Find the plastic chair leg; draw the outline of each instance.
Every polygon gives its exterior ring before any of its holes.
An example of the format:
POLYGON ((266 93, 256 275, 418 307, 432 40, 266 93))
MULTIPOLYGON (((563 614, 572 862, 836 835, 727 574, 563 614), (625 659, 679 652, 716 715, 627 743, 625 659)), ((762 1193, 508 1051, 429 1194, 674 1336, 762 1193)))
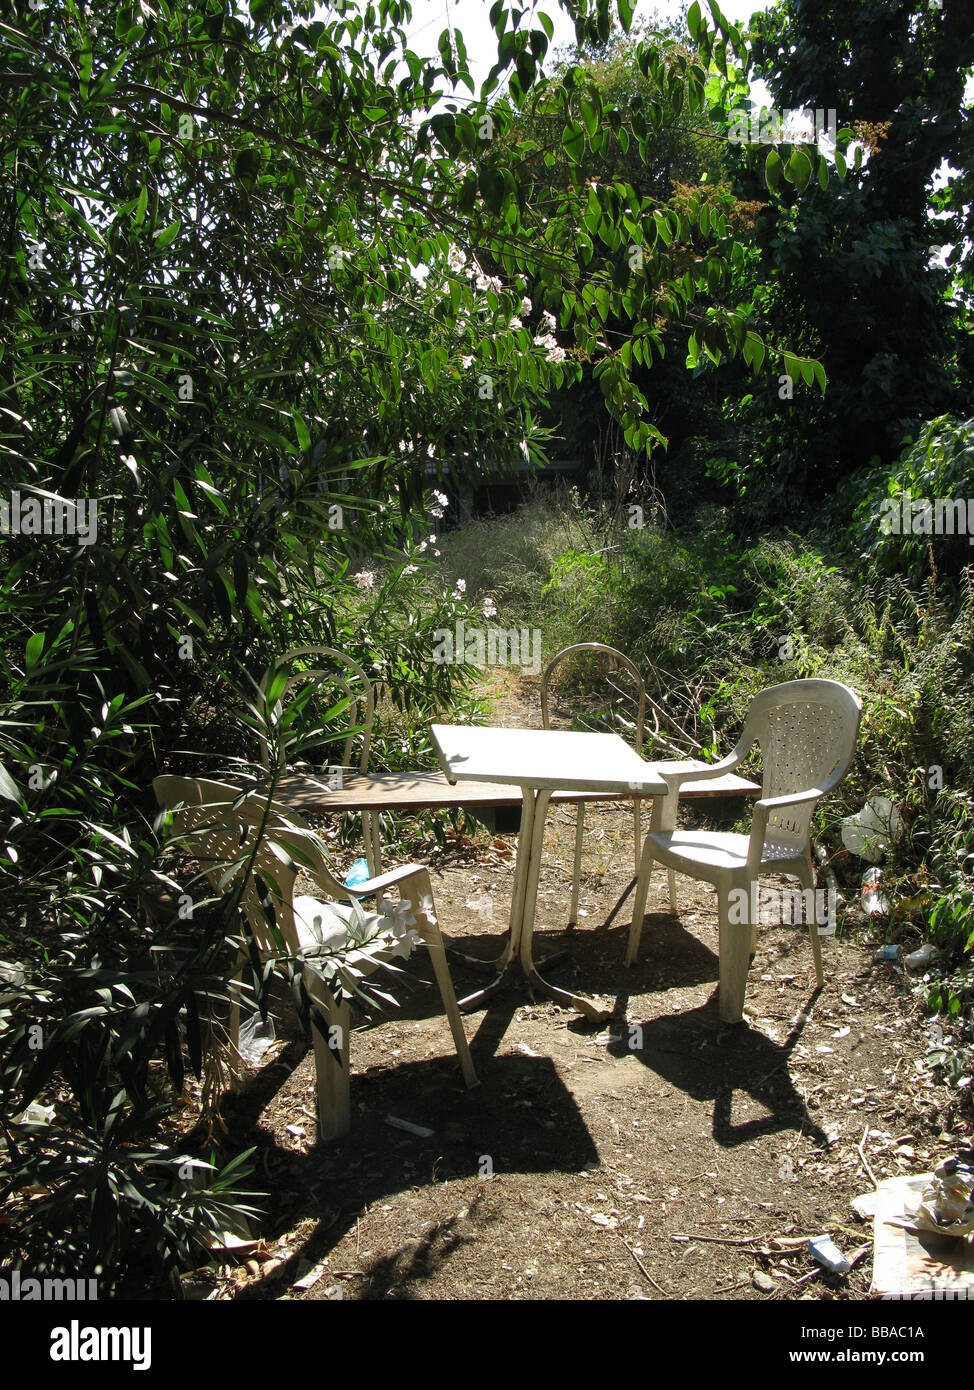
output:
POLYGON ((443 939, 438 925, 428 917, 420 905, 420 899, 425 896, 433 897, 428 871, 424 871, 404 878, 398 883, 399 891, 410 900, 416 929, 426 944, 466 1085, 470 1088, 479 1084, 469 1049, 446 957, 443 939))
POLYGON ((632 920, 628 939, 625 963, 628 966, 633 964, 638 952, 654 859, 651 840, 647 837, 643 849, 632 912, 632 920))
POLYGON ((329 989, 322 980, 313 995, 325 1018, 325 1035, 313 1026, 319 1135, 323 1141, 337 1139, 348 1133, 350 1126, 350 1085, 349 1076, 350 1010, 347 1002, 336 1003, 329 989))
POLYGON ((723 1022, 734 1023, 741 1021, 743 1011, 749 962, 750 928, 731 922, 729 916, 729 895, 727 889, 721 889, 718 894, 719 923, 719 1017, 723 1022))
POLYGON ((422 931, 430 957, 445 1011, 450 1027, 465 1083, 468 1088, 476 1086, 478 1081, 458 1006, 446 958, 444 944, 438 929, 432 926, 429 933, 422 931))
POLYGON ((810 891, 810 898, 811 910, 807 910, 809 901, 806 897, 805 908, 811 942, 812 952, 817 984, 819 988, 824 986, 824 975, 820 935, 819 936, 816 899, 815 895, 816 879, 814 868, 809 866, 806 874, 800 876, 803 888, 810 891))

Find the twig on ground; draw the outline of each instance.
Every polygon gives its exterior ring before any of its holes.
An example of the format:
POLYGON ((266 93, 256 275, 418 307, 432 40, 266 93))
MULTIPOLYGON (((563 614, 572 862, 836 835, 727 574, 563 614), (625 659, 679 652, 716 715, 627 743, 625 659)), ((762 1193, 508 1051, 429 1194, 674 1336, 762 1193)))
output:
POLYGON ((737 1246, 752 1246, 766 1243, 775 1238, 766 1236, 747 1238, 721 1238, 693 1233, 689 1234, 676 1234, 671 1237, 675 1240, 698 1240, 708 1243, 713 1243, 737 1246))
POLYGON ((875 1188, 878 1188, 879 1184, 865 1156, 864 1149, 865 1142, 868 1137, 869 1131, 868 1123, 858 1147, 858 1151, 862 1162, 875 1188))
POLYGON ((648 1282, 665 1298, 669 1297, 666 1292, 648 1271, 641 1260, 622 1235, 617 1232, 618 1237, 628 1251, 648 1282))

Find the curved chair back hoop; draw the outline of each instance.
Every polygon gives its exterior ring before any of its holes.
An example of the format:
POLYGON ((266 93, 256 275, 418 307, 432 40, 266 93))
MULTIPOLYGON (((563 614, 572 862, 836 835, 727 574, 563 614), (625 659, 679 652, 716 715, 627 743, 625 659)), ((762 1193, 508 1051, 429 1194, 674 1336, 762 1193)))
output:
POLYGON ((274 949, 267 930, 267 915, 256 879, 260 878, 272 898, 275 920, 290 950, 297 955, 300 948, 293 907, 294 887, 301 868, 305 869, 340 902, 348 892, 333 876, 318 838, 297 813, 275 802, 268 806, 267 797, 258 791, 243 792, 232 785, 206 779, 161 775, 152 784, 159 805, 172 812, 174 831, 189 840, 185 850, 201 863, 216 893, 223 893, 246 871, 253 855, 253 870, 248 876, 240 902, 260 949, 270 952, 274 949), (264 829, 254 854, 254 842, 262 825, 264 829))
MULTIPOLYGON (((334 669, 301 670, 288 679, 283 694, 287 693, 301 683, 310 680, 323 684, 328 683, 339 687, 349 699, 350 716, 343 746, 342 763, 343 767, 351 767, 353 750, 356 740, 361 739, 358 761, 359 772, 368 771, 375 706, 373 686, 360 664, 342 652, 326 646, 306 646, 289 651, 278 659, 259 686, 262 694, 271 675, 285 665, 295 660, 313 656, 326 656, 335 664, 348 668, 349 678, 334 669)), ((259 741, 259 755, 262 766, 269 771, 270 755, 266 740, 262 736, 259 741)))
POLYGON ((541 708, 543 728, 550 729, 548 694, 550 682, 555 668, 562 660, 578 652, 595 652, 605 655, 623 667, 634 681, 638 694, 638 711, 636 721, 636 732, 635 751, 641 754, 643 742, 647 699, 644 681, 638 669, 627 655, 606 644, 595 642, 585 642, 570 645, 555 654, 544 669, 541 685, 541 708))
MULTIPOLYGON (((762 800, 819 789, 825 794, 841 780, 853 759, 863 706, 856 694, 842 683, 819 678, 785 682, 764 690, 753 698, 736 751, 744 752, 755 742, 761 747, 763 770, 762 800)), ((764 845, 776 852, 807 854, 812 816, 816 801, 773 810, 768 818, 764 845)))

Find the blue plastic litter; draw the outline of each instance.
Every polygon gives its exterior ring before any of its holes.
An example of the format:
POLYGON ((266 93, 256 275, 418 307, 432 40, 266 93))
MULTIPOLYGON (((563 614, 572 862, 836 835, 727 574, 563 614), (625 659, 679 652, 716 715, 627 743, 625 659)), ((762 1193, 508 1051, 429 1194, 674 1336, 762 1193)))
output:
POLYGON ((371 876, 367 860, 364 858, 358 858, 352 864, 344 881, 344 886, 355 886, 368 880, 371 876))

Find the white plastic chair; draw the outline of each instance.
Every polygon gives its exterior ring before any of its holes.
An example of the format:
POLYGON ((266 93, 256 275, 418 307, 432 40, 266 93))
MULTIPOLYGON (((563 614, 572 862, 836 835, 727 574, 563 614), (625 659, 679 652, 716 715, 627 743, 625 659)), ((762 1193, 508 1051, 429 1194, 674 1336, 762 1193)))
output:
MULTIPOLYGON (((541 688, 541 708, 543 728, 551 728, 548 698, 549 685, 555 669, 562 660, 578 652, 595 652, 607 656, 609 660, 623 667, 634 683, 638 694, 638 706, 635 723, 635 752, 642 754, 647 699, 645 685, 637 668, 625 654, 605 644, 594 642, 572 644, 558 652, 547 665, 542 675, 541 688)), ((584 830, 584 803, 577 804, 577 816, 572 891, 569 922, 576 923, 577 919, 584 830)), ((641 836, 641 802, 636 798, 633 803, 634 815, 634 872, 638 874, 640 862, 641 836)))
POLYGON ((659 810, 660 824, 645 839, 625 962, 631 965, 637 955, 653 862, 657 859, 670 870, 670 907, 675 914, 674 870, 715 884, 719 905, 719 1017, 734 1023, 742 1017, 747 975, 757 940, 756 902, 761 872, 795 876, 801 883, 809 928, 818 987, 824 984, 815 900, 816 876, 809 835, 815 803, 837 785, 853 760, 861 714, 861 702, 851 689, 833 680, 813 679, 787 682, 765 689, 752 699, 739 741, 728 759, 703 769, 657 767, 669 790, 659 810), (715 777, 737 768, 755 742, 761 746, 763 769, 762 797, 755 804, 750 835, 676 829, 680 784, 715 777))
MULTIPOLYGON (((162 775, 152 782, 158 803, 172 812, 174 833, 187 837, 186 852, 214 868, 206 873, 218 892, 226 892, 252 864, 240 901, 263 959, 278 954, 256 878, 267 887, 274 919, 288 953, 302 961, 309 994, 325 1018, 326 1034, 313 1027, 320 1132, 323 1139, 337 1138, 349 1129, 349 996, 354 978, 371 973, 387 960, 407 959, 421 939, 427 947, 467 1087, 477 1083, 436 918, 428 870, 410 864, 347 889, 330 872, 322 842, 298 815, 254 792, 245 793, 217 781, 162 775), (379 895, 396 884, 409 906, 404 913, 366 913, 342 899, 379 895), (294 893, 296 880, 302 871, 322 891, 323 899, 294 893), (337 1002, 328 981, 342 983, 342 1002, 337 1002)), ((242 945, 232 988, 230 1039, 235 1050, 239 1043, 240 978, 247 951, 242 945)))
MULTIPOLYGON (((266 691, 267 683, 280 668, 300 659, 316 656, 327 657, 332 669, 300 670, 288 679, 281 698, 301 683, 308 681, 337 686, 348 698, 348 717, 342 755, 342 768, 352 768, 355 743, 360 743, 357 759, 358 770, 363 774, 368 771, 375 706, 373 687, 362 667, 350 657, 339 651, 326 646, 307 646, 289 651, 278 660, 261 683, 261 695, 266 691), (348 669, 345 673, 335 667, 348 669)), ((361 816, 366 859, 373 878, 382 872, 379 812, 375 811, 362 811, 361 816)), ((270 752, 265 737, 259 740, 260 762, 265 769, 270 769, 270 752)), ((277 714, 282 710, 278 701, 277 714)))

